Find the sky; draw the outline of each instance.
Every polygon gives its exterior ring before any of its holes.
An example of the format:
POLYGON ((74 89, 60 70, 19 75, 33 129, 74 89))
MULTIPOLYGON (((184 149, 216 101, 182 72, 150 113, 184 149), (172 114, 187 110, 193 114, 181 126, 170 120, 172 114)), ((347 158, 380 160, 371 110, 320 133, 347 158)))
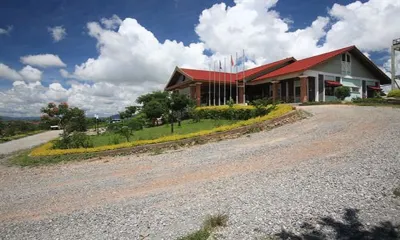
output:
MULTIPOLYGON (((89 117, 95 114, 102 116, 114 114, 130 105, 134 105, 136 97, 151 91, 163 89, 175 67, 207 69, 212 61, 227 59, 244 49, 246 53, 246 69, 291 56, 300 59, 350 45, 355 45, 378 65, 385 73, 389 74, 390 58, 389 48, 393 39, 400 38, 400 0, 365 0, 361 1, 345 0, 236 0, 232 1, 196 0, 117 0, 113 1, 97 0, 1 0, 0 5, 0 116, 39 116, 41 107, 50 102, 67 102, 71 105, 84 109, 89 117)), ((396 64, 400 67, 400 56, 396 64)))

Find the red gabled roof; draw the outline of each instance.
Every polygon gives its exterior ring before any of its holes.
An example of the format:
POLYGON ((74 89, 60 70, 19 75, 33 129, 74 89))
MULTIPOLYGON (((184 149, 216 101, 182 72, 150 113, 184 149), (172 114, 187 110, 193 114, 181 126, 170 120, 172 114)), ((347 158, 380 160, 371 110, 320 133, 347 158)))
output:
MULTIPOLYGON (((220 77, 222 81, 224 78, 224 72, 218 72, 205 70, 189 69, 184 68, 180 68, 183 72, 194 80, 201 81, 213 81, 214 79, 214 75, 215 73, 215 77, 218 81, 218 77, 220 77), (219 76, 217 75, 220 74, 219 76)), ((225 73, 226 77, 226 80, 229 82, 231 78, 233 83, 236 81, 236 77, 235 74, 225 73), (231 75, 232 75, 232 77, 228 76, 231 75)))
POLYGON ((340 49, 330 52, 315 56, 308 58, 303 59, 295 62, 277 70, 264 75, 257 78, 254 81, 267 79, 270 78, 276 77, 288 74, 293 73, 301 72, 309 69, 334 57, 351 50, 355 48, 355 46, 352 46, 340 49))
MULTIPOLYGON (((214 80, 214 73, 217 79, 218 79, 218 74, 222 74, 220 76, 223 80, 223 73, 225 72, 219 72, 204 70, 191 69, 183 68, 178 68, 181 70, 187 75, 191 77, 194 80, 201 81, 205 81, 214 80)), ((249 69, 244 72, 244 75, 246 78, 250 76, 265 70, 279 66, 281 64, 291 61, 296 61, 296 59, 292 57, 290 57, 281 60, 266 64, 253 68, 249 69)), ((243 79, 243 72, 238 72, 237 74, 235 73, 226 73, 226 78, 229 82, 231 78, 233 83, 234 82, 243 79)))

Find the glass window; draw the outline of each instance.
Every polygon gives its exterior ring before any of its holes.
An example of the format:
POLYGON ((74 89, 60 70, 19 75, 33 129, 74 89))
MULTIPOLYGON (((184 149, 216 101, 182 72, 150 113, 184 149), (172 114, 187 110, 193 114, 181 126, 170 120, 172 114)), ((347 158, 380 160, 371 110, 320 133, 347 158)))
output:
POLYGON ((325 95, 328 96, 334 96, 334 87, 328 86, 326 86, 325 89, 325 95))
POLYGON ((346 61, 346 54, 342 54, 342 61, 346 61))
POLYGON ((324 80, 335 81, 335 77, 334 76, 326 75, 324 76, 324 80))
POLYGON ((350 55, 349 54, 345 54, 347 55, 347 62, 350 62, 350 55))

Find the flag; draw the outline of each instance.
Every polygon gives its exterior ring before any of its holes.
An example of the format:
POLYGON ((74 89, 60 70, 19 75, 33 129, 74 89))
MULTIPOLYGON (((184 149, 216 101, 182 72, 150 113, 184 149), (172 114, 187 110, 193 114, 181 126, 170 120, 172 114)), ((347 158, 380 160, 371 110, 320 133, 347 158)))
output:
POLYGON ((219 69, 222 70, 221 60, 220 62, 219 60, 219 69))
POLYGON ((235 66, 234 61, 232 55, 231 56, 231 66, 235 66))

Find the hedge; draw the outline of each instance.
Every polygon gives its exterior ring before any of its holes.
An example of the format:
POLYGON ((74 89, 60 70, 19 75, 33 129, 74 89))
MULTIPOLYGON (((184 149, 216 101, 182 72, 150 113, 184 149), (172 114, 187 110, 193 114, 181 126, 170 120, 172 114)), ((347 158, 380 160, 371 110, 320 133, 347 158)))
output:
POLYGON ((395 90, 391 90, 388 94, 387 97, 393 97, 400 98, 400 89, 393 89, 395 90))
POLYGON ((197 119, 212 119, 219 120, 217 119, 236 120, 247 120, 256 117, 266 115, 268 111, 272 109, 272 105, 268 108, 264 107, 259 107, 242 105, 237 105, 229 106, 223 105, 225 106, 216 106, 200 107, 195 109, 192 113, 192 118, 197 119))
MULTIPOLYGON (((52 149, 53 145, 53 142, 49 142, 36 148, 31 152, 30 156, 50 156, 68 154, 85 153, 96 152, 126 148, 149 144, 153 144, 197 137, 206 135, 218 132, 228 131, 240 127, 250 125, 261 122, 273 119, 281 116, 293 110, 293 107, 289 105, 278 105, 266 115, 246 120, 240 121, 231 125, 227 125, 219 127, 209 130, 205 130, 193 133, 178 135, 172 135, 150 140, 141 140, 133 142, 126 142, 119 144, 102 146, 91 148, 60 149, 52 149)), ((247 106, 244 108, 248 108, 251 106, 247 106)))

